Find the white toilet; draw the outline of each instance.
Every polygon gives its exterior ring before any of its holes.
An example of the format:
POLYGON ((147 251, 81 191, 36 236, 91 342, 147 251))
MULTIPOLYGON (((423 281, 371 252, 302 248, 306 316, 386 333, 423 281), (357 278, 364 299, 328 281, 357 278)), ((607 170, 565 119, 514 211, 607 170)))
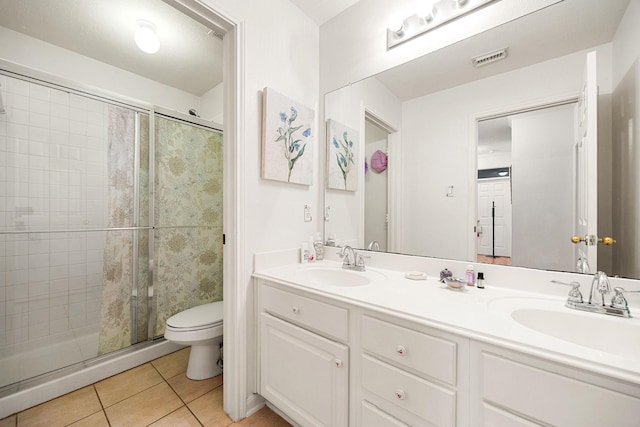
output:
POLYGON ((218 301, 197 306, 178 313, 167 319, 164 337, 169 341, 179 344, 192 346, 186 374, 189 379, 200 380, 209 378, 221 374, 222 370, 217 361, 223 356, 220 354, 223 331, 223 301, 218 301))

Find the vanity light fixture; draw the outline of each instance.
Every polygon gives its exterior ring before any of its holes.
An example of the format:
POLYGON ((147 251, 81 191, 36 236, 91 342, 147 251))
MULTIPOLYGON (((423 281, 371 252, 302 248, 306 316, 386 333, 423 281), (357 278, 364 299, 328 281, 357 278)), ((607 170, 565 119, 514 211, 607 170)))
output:
POLYGON ((437 12, 435 5, 439 0, 427 0, 421 2, 417 5, 416 12, 416 16, 425 22, 431 22, 434 18, 437 12))
POLYGON ((403 19, 397 15, 391 16, 388 21, 387 38, 387 50, 436 28, 486 5, 501 0, 420 0, 415 9, 415 13, 412 15, 403 19))
POLYGON ((134 40, 139 49, 148 54, 155 54, 160 49, 160 42, 156 31, 157 31, 156 27, 152 22, 145 20, 137 20, 138 27, 134 34, 134 40))
POLYGON ((400 35, 403 33, 404 27, 404 22, 402 18, 398 15, 393 15, 389 17, 388 22, 388 30, 394 33, 395 34, 400 35))

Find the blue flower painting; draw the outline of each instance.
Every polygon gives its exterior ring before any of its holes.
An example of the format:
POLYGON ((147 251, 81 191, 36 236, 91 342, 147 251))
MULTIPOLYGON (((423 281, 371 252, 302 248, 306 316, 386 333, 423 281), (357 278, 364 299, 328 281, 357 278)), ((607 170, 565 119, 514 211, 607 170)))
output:
POLYGON ((314 116, 314 111, 297 103, 266 87, 264 93, 264 114, 262 152, 262 178, 308 185, 312 185, 313 167, 313 152, 314 134, 313 130, 314 116))
POLYGON ((328 120, 327 133, 329 140, 329 146, 327 163, 328 165, 328 186, 329 188, 353 191, 357 190, 359 168, 355 167, 358 161, 358 151, 359 137, 357 132, 333 120, 328 120))

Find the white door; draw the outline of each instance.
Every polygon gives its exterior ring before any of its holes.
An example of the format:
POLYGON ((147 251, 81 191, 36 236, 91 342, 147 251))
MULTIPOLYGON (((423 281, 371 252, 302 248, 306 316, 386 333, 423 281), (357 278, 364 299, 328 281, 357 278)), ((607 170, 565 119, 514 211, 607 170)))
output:
POLYGON ((498 179, 486 179, 478 181, 478 209, 477 250, 479 255, 511 257, 511 214, 510 183, 509 178, 500 178, 498 179))
POLYGON ((596 51, 587 54, 583 82, 583 89, 579 100, 577 116, 578 126, 578 136, 575 146, 576 183, 575 188, 575 235, 587 240, 576 245, 575 259, 583 258, 587 260, 592 272, 597 271, 597 148, 597 101, 598 91, 596 75, 596 51))

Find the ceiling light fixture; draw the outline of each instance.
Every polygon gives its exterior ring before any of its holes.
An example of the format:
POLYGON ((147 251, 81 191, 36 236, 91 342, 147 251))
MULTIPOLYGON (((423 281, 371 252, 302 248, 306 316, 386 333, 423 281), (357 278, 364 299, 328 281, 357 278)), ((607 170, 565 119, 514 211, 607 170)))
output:
POLYGON ((134 34, 134 40, 139 49, 148 54, 155 54, 160 49, 160 42, 156 31, 157 31, 156 27, 152 22, 145 20, 137 20, 138 27, 134 34))
POLYGON ((389 17, 387 33, 387 50, 436 28, 473 11, 490 3, 499 1, 501 0, 420 0, 415 9, 415 13, 412 15, 403 19, 397 15, 389 17))

